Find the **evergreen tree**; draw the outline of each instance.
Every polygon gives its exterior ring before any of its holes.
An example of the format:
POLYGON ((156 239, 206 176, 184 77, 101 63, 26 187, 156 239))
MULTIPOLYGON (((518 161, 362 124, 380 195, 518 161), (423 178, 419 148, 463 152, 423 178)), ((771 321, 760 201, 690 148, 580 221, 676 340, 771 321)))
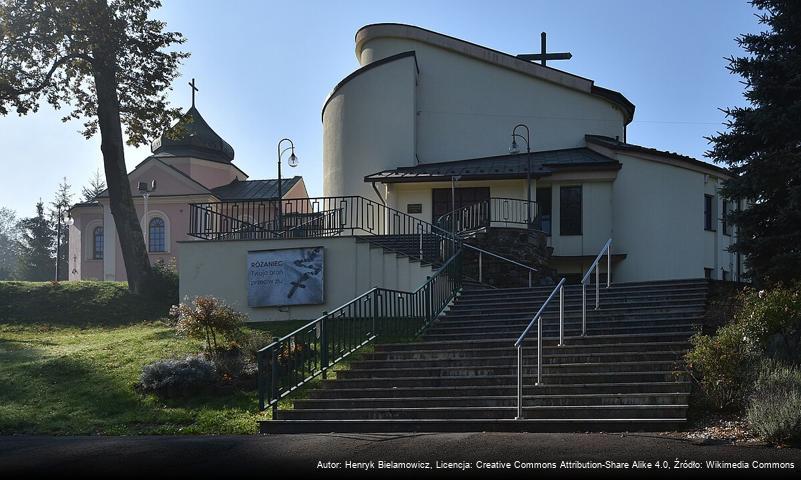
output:
POLYGON ((49 212, 51 224, 54 230, 56 244, 54 250, 58 258, 59 265, 58 272, 58 280, 65 280, 68 278, 69 258, 69 229, 66 223, 67 213, 71 205, 71 185, 68 184, 65 176, 57 189, 54 200, 51 203, 49 212))
POLYGON ((89 180, 89 185, 82 188, 82 194, 84 202, 91 202, 101 193, 107 188, 104 180, 98 168, 95 173, 89 180))
POLYGON ((18 222, 14 211, 5 207, 0 207, 0 280, 12 280, 16 278, 16 274, 18 262, 18 249, 19 233, 18 222))
POLYGON ((37 216, 21 220, 20 224, 21 234, 18 244, 19 254, 19 263, 18 270, 20 279, 34 281, 44 281, 54 279, 55 271, 55 261, 53 249, 55 237, 55 232, 45 214, 43 202, 41 200, 36 204, 37 216))
POLYGON ((789 0, 754 0, 750 3, 759 10, 759 22, 769 28, 762 33, 740 35, 735 41, 747 52, 747 56, 729 58, 728 71, 743 78, 748 106, 723 109, 727 116, 727 131, 710 137, 712 147, 707 156, 728 166, 735 177, 725 182, 721 194, 727 198, 746 201, 745 208, 730 215, 729 219, 738 229, 737 240, 731 250, 746 255, 746 265, 755 281, 764 284, 790 281, 801 278, 801 2, 789 0))

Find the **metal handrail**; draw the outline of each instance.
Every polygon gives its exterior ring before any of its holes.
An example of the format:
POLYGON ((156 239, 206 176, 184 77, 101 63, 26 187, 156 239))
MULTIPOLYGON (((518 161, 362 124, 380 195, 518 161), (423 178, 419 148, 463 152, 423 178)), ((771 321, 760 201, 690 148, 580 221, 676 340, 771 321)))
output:
POLYGON ((555 287, 523 332, 517 340, 514 345, 517 350, 517 414, 516 419, 522 419, 522 393, 523 389, 522 385, 523 369, 523 341, 535 322, 537 322, 537 380, 536 385, 541 385, 542 355, 542 340, 543 336, 542 331, 542 316, 547 306, 558 291, 560 296, 559 313, 559 346, 563 346, 564 338, 564 286, 566 279, 563 277, 555 287))
POLYGON ((528 271, 528 286, 532 288, 532 273, 540 271, 540 270, 508 258, 463 242, 462 246, 479 252, 478 266, 479 270, 479 282, 483 282, 483 254, 487 254, 496 258, 527 269, 528 271))
POLYGON ((286 233, 295 231, 303 227, 315 222, 319 222, 337 213, 339 213, 339 209, 329 209, 331 210, 323 211, 319 212, 320 216, 311 219, 307 221, 288 229, 283 230, 279 231, 275 234, 278 237, 284 237, 286 233))
POLYGON ((586 336, 586 285, 592 271, 595 270, 595 310, 599 309, 599 270, 598 265, 604 253, 607 253, 607 277, 606 288, 609 288, 611 284, 611 250, 612 238, 609 238, 602 248, 597 256, 581 280, 582 290, 582 336, 586 336))
POLYGON ((321 375, 325 378, 327 372, 333 365, 349 356, 381 335, 418 336, 431 324, 455 297, 462 288, 461 262, 462 249, 458 250, 417 289, 411 292, 374 287, 330 312, 325 312, 321 316, 257 351, 259 408, 263 410, 268 406, 272 407, 275 420, 279 401, 313 379, 321 375))

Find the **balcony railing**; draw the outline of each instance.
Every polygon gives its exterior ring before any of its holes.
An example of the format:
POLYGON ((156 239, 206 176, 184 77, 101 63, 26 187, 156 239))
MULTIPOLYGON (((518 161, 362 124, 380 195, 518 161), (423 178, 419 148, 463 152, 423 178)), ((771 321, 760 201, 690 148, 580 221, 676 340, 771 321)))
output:
POLYGON ((537 203, 525 200, 501 197, 493 197, 489 199, 456 209, 441 216, 435 221, 435 225, 444 230, 460 235, 494 226, 499 227, 526 228, 530 225, 533 227, 537 225, 537 203))

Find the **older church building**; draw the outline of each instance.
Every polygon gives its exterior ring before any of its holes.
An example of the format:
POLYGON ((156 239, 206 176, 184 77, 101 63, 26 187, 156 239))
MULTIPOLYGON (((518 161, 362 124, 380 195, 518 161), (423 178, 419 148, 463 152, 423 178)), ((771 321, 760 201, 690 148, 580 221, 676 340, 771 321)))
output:
MULTIPOLYGON (((280 190, 277 179, 249 180, 248 175, 234 164, 234 149, 209 126, 195 106, 193 97, 193 105, 175 125, 151 144, 152 155, 137 165, 128 176, 136 210, 141 219, 141 225, 151 263, 162 261, 168 264, 180 265, 178 242, 190 239, 190 203, 207 203, 230 202, 232 207, 243 201, 275 201, 281 191, 281 198, 308 197, 303 179, 298 176, 282 180, 280 190)), ((75 205, 70 212, 74 222, 70 227, 69 280, 101 280, 126 281, 125 269, 113 218, 110 211, 108 194, 106 190, 92 201, 75 205)), ((226 228, 240 236, 249 233, 240 226, 252 218, 232 216, 226 228)))
POLYGON ((725 219, 727 211, 738 207, 723 200, 717 191, 728 174, 723 168, 678 154, 637 145, 627 137, 627 127, 634 117, 635 106, 621 93, 596 85, 594 81, 552 67, 546 60, 560 55, 512 55, 410 25, 376 24, 363 27, 356 33, 356 57, 361 67, 337 84, 325 102, 322 113, 324 152, 324 195, 360 194, 428 222, 436 222, 444 213, 486 201, 494 224, 505 223, 520 200, 537 202, 530 219, 536 229, 546 232, 548 245, 553 248, 551 263, 558 273, 576 281, 608 239, 613 238, 612 277, 621 282, 685 278, 739 279, 743 269, 742 259, 727 251, 736 234, 725 219))

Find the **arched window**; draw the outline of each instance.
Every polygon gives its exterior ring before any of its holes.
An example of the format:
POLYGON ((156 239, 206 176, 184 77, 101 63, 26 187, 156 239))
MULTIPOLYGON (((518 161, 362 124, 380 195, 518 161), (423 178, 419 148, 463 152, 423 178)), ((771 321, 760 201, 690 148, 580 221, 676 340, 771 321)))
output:
POLYGON ((104 255, 104 228, 101 226, 97 226, 93 231, 93 254, 92 258, 98 260, 103 259, 104 255))
POLYGON ((149 221, 148 242, 148 250, 151 252, 166 252, 166 234, 165 223, 163 219, 159 217, 154 217, 149 221))

